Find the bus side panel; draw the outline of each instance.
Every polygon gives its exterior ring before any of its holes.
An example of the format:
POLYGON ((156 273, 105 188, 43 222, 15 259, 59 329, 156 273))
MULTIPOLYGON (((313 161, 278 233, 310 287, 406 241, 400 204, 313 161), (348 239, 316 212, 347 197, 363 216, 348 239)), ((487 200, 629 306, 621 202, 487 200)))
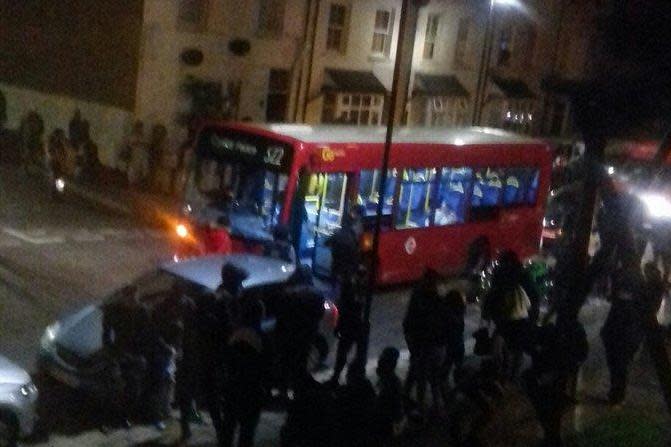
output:
POLYGON ((381 234, 380 243, 380 266, 378 280, 380 284, 389 284, 413 281, 420 277, 427 266, 444 274, 451 275, 460 274, 463 270, 470 245, 478 238, 485 237, 490 243, 493 255, 505 249, 513 249, 522 259, 538 253, 540 240, 542 215, 538 218, 538 210, 534 208, 525 208, 512 211, 502 210, 500 218, 492 221, 441 227, 434 227, 411 230, 386 231, 381 234))

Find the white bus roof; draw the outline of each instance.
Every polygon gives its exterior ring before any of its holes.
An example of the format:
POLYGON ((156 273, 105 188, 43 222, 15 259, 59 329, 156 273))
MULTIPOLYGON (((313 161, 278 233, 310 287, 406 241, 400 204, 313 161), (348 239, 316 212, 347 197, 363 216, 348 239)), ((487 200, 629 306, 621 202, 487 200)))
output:
MULTIPOLYGON (((498 129, 482 127, 454 128, 400 127, 395 130, 393 136, 393 143, 445 144, 452 145, 505 144, 545 144, 543 141, 498 129)), ((382 126, 317 125, 291 124, 274 124, 256 124, 252 126, 289 137, 307 143, 384 143, 386 134, 386 127, 382 126)))

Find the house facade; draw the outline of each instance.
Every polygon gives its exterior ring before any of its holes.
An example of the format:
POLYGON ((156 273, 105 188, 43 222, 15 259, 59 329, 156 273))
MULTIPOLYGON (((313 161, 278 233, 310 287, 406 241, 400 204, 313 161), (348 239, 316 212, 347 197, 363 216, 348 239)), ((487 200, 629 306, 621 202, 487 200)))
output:
MULTIPOLYGON (((136 68, 130 102, 123 107, 100 104, 75 97, 39 93, 39 101, 29 101, 32 90, 0 82, 10 104, 9 125, 16 124, 24 113, 38 104, 52 103, 53 115, 61 114, 67 122, 76 106, 92 121, 94 134, 105 132, 104 159, 111 164, 114 158, 114 139, 120 142, 134 119, 167 125, 172 142, 177 145, 186 135, 184 123, 193 102, 192 85, 207 85, 220 97, 225 114, 232 119, 262 122, 352 123, 359 125, 384 124, 387 112, 399 29, 401 0, 143 0, 135 12, 142 26, 136 38, 136 68), (98 115, 112 117, 97 127, 94 121, 98 115)), ((549 76, 580 80, 585 74, 591 35, 590 10, 571 0, 432 0, 420 9, 417 23, 405 123, 416 126, 456 126, 477 124, 504 128, 523 133, 563 135, 570 131, 568 101, 543 89, 543 80, 549 76)))

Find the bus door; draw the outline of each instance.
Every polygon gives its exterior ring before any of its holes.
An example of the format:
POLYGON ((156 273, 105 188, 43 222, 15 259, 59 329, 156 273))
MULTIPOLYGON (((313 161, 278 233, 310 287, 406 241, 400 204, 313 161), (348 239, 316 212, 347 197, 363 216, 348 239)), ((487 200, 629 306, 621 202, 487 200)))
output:
POLYGON ((343 216, 347 208, 348 175, 344 173, 318 173, 309 175, 301 186, 305 192, 302 211, 300 238, 298 245, 299 249, 299 255, 301 263, 311 265, 314 273, 319 276, 329 276, 331 271, 331 251, 325 242, 341 227, 343 216))

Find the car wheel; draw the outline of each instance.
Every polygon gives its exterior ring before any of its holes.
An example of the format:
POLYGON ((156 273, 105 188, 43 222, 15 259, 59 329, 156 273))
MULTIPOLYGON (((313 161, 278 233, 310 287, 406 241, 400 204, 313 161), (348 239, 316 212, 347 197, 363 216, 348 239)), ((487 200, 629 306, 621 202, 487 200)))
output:
POLYGON ((308 371, 314 372, 319 370, 324 364, 328 353, 328 345, 325 339, 322 335, 319 335, 310 346, 310 349, 307 363, 308 371))
POLYGON ((18 437, 18 424, 15 417, 11 414, 5 413, 0 413, 0 447, 14 447, 17 445, 18 437))

